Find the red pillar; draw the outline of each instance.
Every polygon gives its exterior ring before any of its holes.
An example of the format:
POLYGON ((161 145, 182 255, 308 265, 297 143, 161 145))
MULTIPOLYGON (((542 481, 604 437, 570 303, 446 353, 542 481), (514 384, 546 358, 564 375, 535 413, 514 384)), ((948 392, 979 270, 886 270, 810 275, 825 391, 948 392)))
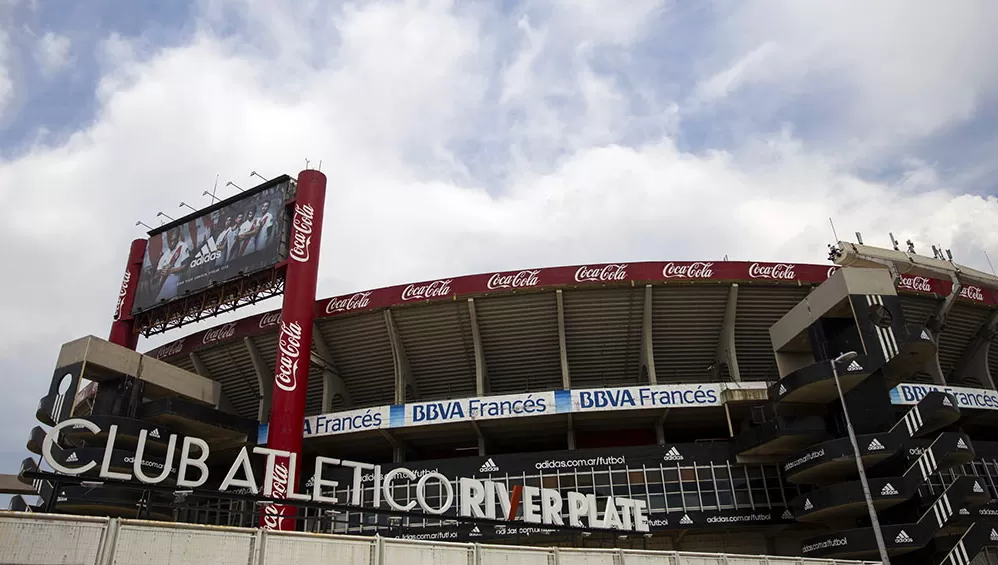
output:
MULTIPOLYGON (((279 335, 278 348, 267 443, 269 448, 297 454, 300 459, 312 336, 326 180, 325 175, 315 170, 305 170, 298 175, 297 194, 294 202, 279 335)), ((266 529, 294 530, 296 509, 292 506, 273 504, 265 506, 260 525, 266 529)), ((276 498, 285 498, 290 484, 297 485, 301 464, 296 465, 295 476, 289 476, 290 462, 289 457, 275 457, 272 493, 263 494, 276 498)))
POLYGON ((131 313, 137 289, 147 244, 147 239, 136 239, 131 243, 130 250, 113 317, 113 321, 109 337, 110 342, 133 350, 137 348, 138 335, 135 331, 134 318, 131 313))

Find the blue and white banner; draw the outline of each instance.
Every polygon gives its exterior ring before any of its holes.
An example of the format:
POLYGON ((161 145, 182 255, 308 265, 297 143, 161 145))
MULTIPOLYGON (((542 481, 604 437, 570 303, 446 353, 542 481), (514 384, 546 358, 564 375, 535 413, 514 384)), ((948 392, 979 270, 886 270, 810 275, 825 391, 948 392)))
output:
POLYGON ((998 410, 998 394, 995 390, 975 388, 931 385, 927 384, 901 383, 890 391, 891 403, 898 405, 915 405, 930 392, 939 391, 951 394, 955 397, 958 407, 962 409, 975 409, 998 410))
MULTIPOLYGON (((523 394, 504 395, 390 405, 306 417, 304 424, 304 437, 316 437, 382 429, 398 428, 463 422, 598 411, 663 408, 672 407, 714 407, 723 405, 725 401, 724 392, 730 390, 765 390, 769 384, 762 382, 745 383, 673 384, 574 390, 562 390, 523 394)), ((266 424, 261 424, 257 442, 265 445, 268 431, 266 424)))

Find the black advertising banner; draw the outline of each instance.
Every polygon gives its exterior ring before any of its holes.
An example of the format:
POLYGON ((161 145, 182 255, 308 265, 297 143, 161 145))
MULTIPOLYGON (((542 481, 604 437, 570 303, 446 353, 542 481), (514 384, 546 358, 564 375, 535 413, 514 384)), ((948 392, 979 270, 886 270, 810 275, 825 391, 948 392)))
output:
POLYGON ((205 289, 211 286, 269 268, 280 262, 285 252, 287 223, 284 205, 290 179, 283 176, 246 191, 235 197, 218 203, 194 215, 178 220, 152 232, 146 250, 132 313, 144 311, 205 289))

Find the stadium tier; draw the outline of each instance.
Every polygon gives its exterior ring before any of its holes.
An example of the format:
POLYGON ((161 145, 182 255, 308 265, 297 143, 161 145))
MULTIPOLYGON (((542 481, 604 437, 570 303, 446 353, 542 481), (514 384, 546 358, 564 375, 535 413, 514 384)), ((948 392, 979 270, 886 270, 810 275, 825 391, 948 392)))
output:
MULTIPOLYGON (((758 262, 643 262, 529 269, 441 279, 353 293, 316 301, 298 492, 326 493, 333 503, 298 502, 297 530, 423 539, 764 554, 824 558, 874 559, 877 547, 842 408, 846 403, 888 551, 894 563, 970 563, 998 538, 990 523, 998 512, 998 397, 989 367, 998 367, 998 278, 947 262, 841 242, 832 251, 833 266, 758 262), (607 531, 592 527, 597 521, 629 523, 641 507, 647 515, 647 530, 607 531), (364 464, 318 468, 316 457, 364 464)), ((41 495, 37 504, 16 496, 13 509, 254 527, 262 514, 252 488, 220 491, 245 448, 267 446, 272 392, 280 348, 306 346, 278 339, 282 313, 274 310, 190 334, 142 354, 90 336, 64 345, 27 445, 37 455, 49 444, 53 459, 66 468, 94 461, 92 468, 63 481, 40 475, 37 459, 25 459, 20 477, 41 495), (177 479, 181 446, 170 438, 201 437, 211 448, 205 489, 188 489, 177 479), (103 480, 100 470, 161 478, 141 484, 103 480), (53 442, 48 429, 71 418, 76 422, 53 442)))

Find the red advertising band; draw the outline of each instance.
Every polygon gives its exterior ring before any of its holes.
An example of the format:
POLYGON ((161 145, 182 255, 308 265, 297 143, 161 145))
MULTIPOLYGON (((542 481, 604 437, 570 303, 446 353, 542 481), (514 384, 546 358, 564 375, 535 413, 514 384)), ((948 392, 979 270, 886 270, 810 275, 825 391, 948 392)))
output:
POLYGON ((123 278, 116 301, 112 325, 109 337, 109 342, 134 350, 138 342, 138 335, 134 330, 134 319, 131 313, 137 290, 147 244, 147 239, 136 239, 131 243, 130 250, 123 278))
MULTIPOLYGON (((300 455, 303 435, 304 417, 314 318, 326 177, 316 170, 306 170, 299 173, 296 198, 292 204, 292 221, 286 266, 285 285, 278 338, 278 350, 274 380, 268 438, 268 448, 300 455)), ((275 458, 271 492, 263 494, 277 498, 287 498, 290 485, 297 485, 301 465, 292 466, 289 457, 279 456, 275 458)), ((260 524, 264 528, 274 530, 294 530, 295 524, 292 514, 298 511, 295 506, 271 504, 264 507, 260 524)))
MULTIPOLYGON (((726 283, 810 285, 823 283, 838 267, 825 265, 749 262, 640 262, 542 268, 471 275, 369 290, 318 300, 313 305, 317 319, 420 302, 450 300, 471 296, 497 295, 551 288, 579 288, 621 285, 654 284, 722 284, 726 283)), ((152 357, 165 358, 272 330, 279 325, 281 311, 271 311, 225 324, 184 337, 148 352, 152 357)), ((899 293, 929 296, 947 296, 952 288, 951 281, 903 274, 897 288, 899 293)), ((961 289, 960 300, 990 307, 998 307, 998 289, 969 286, 961 289)))

